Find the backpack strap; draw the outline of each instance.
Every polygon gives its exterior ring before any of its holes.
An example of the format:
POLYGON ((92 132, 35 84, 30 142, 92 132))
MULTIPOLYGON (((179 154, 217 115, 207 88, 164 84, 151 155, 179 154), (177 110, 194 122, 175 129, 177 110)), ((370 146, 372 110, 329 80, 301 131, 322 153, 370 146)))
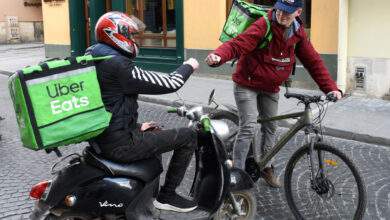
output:
POLYGON ((296 67, 297 63, 296 65, 296 60, 293 65, 293 68, 291 74, 292 75, 294 76, 295 75, 296 67))
MULTIPOLYGON (((261 46, 257 47, 261 49, 264 48, 265 48, 272 39, 273 35, 271 29, 271 24, 269 19, 267 13, 262 17, 265 19, 267 26, 267 30, 265 35, 262 39, 259 44, 261 46)), ((231 64, 231 67, 233 67, 236 62, 237 62, 238 58, 234 58, 231 64)))
POLYGON ((91 55, 86 55, 82 56, 76 57, 76 62, 79 63, 85 63, 91 61, 97 62, 100 61, 106 60, 111 58, 114 57, 110 55, 108 56, 103 56, 95 57, 91 55))
MULTIPOLYGON (((293 68, 291 74, 293 76, 295 76, 297 62, 295 57, 295 63, 294 61, 293 68)), ((296 57, 296 51, 298 46, 299 41, 298 43, 294 44, 294 57, 295 55, 296 57)))
POLYGON ((260 49, 265 48, 272 39, 273 35, 271 29, 271 24, 267 14, 263 16, 266 22, 267 26, 267 30, 265 35, 259 45, 260 45, 259 47, 260 49))
POLYGON ((97 154, 101 154, 102 152, 100 147, 94 139, 90 139, 88 142, 89 144, 95 152, 97 154))

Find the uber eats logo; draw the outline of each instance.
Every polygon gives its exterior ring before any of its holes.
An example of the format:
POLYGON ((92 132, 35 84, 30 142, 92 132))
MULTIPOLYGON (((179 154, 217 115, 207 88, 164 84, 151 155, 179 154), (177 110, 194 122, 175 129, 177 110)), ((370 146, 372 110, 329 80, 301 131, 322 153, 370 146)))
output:
POLYGON ((51 110, 54 115, 74 110, 79 108, 84 107, 89 105, 89 100, 87 96, 83 96, 79 98, 73 96, 68 100, 62 100, 61 97, 66 96, 72 94, 76 94, 80 92, 84 91, 85 88, 84 81, 81 81, 77 83, 72 83, 68 85, 61 83, 57 83, 47 86, 46 85, 46 90, 49 97, 56 99, 50 102, 51 110))

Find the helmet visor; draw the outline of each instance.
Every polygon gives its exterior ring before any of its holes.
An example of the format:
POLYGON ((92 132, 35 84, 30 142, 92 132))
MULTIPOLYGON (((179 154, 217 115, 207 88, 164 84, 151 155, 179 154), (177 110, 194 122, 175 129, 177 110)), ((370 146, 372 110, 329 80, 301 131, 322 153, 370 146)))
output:
POLYGON ((146 26, 145 25, 143 22, 136 17, 131 15, 132 16, 127 17, 124 21, 120 22, 118 22, 118 33, 130 40, 134 40, 134 36, 140 32, 142 32, 144 31, 146 26))
POLYGON ((133 22, 134 22, 136 26, 138 31, 136 32, 143 32, 145 30, 146 26, 141 20, 136 17, 132 15, 129 16, 132 21, 133 22))

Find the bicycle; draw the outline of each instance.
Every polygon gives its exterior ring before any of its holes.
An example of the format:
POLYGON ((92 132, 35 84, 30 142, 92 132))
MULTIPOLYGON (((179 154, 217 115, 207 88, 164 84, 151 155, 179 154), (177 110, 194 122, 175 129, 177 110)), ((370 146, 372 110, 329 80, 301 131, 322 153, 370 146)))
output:
MULTIPOLYGON (((291 139, 300 131, 303 130, 305 135, 305 144, 293 153, 286 166, 284 181, 284 185, 287 202, 292 212, 296 219, 303 219, 309 217, 325 219, 343 218, 354 219, 362 219, 366 208, 366 191, 365 184, 358 170, 351 160, 342 152, 331 145, 323 142, 323 136, 321 123, 325 115, 325 106, 331 101, 336 101, 334 97, 289 93, 287 88, 285 97, 298 99, 300 103, 305 105, 304 111, 276 116, 269 118, 258 119, 258 123, 288 119, 298 119, 267 153, 260 158, 255 155, 248 154, 246 165, 246 170, 255 182, 260 178, 260 172, 266 165, 286 144, 291 139), (347 208, 337 213, 338 204, 333 200, 341 197, 343 206, 347 208), (319 113, 315 119, 312 113, 311 104, 316 104, 319 108, 319 113), (301 174, 298 177, 297 173, 302 173, 310 175, 308 179, 303 179, 301 174), (315 203, 311 202, 313 198, 320 200, 315 203), (353 176, 347 178, 349 171, 353 176), (341 171, 335 169, 344 167, 345 168, 341 171), (342 184, 340 189, 336 187, 341 183, 342 184), (351 186, 350 181, 356 183, 351 186), (329 204, 332 210, 327 209, 329 204), (336 210, 335 214, 329 212, 336 210), (347 196, 351 197, 349 202, 347 196), (302 165, 302 161, 307 163, 302 165), (297 189, 300 187, 305 187, 302 189, 297 189), (352 213, 345 213, 351 211, 352 209, 352 213), (336 175, 336 179, 332 178, 336 175), (323 203, 326 203, 326 208, 323 203), (309 212, 314 211, 314 214, 309 212)), ((225 105, 225 110, 218 109, 219 105, 213 99, 214 93, 214 89, 209 98, 209 105, 214 102, 217 106, 210 112, 210 118, 230 121, 237 126, 238 124, 238 116, 237 111, 234 106, 225 105)), ((256 146, 252 143, 251 150, 252 154, 256 154, 256 146)), ((232 147, 227 147, 228 152, 232 153, 232 147)))

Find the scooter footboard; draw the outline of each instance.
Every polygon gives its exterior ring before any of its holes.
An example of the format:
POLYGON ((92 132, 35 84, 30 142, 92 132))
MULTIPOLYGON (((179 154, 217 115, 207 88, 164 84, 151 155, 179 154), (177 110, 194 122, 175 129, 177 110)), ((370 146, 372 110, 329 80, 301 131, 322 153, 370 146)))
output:
POLYGON ((132 200, 131 204, 127 207, 126 212, 126 219, 132 219, 136 220, 151 219, 153 218, 154 211, 153 201, 155 197, 157 197, 159 189, 159 181, 160 177, 159 176, 149 183, 147 183, 141 193, 138 194, 136 198, 132 200))

